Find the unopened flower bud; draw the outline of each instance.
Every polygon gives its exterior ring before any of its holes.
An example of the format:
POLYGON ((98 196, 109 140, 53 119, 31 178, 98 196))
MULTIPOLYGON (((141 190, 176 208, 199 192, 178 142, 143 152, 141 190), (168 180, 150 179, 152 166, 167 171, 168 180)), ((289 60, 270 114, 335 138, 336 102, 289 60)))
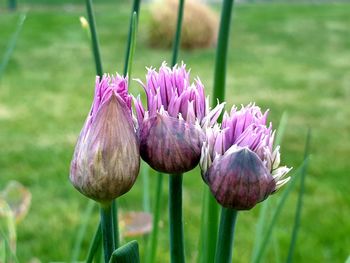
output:
POLYGON ((267 128, 266 124, 267 112, 262 114, 259 107, 253 105, 249 105, 238 111, 234 106, 229 114, 225 113, 221 127, 217 125, 208 128, 206 132, 206 141, 202 147, 202 153, 200 163, 203 179, 208 185, 215 198, 222 206, 239 210, 248 210, 254 207, 258 203, 264 200, 271 194, 278 190, 281 186, 288 182, 289 178, 284 178, 291 169, 284 166, 279 168, 280 160, 279 146, 272 150, 274 135, 271 124, 267 128))
POLYGON ((189 73, 186 69, 185 65, 179 66, 174 66, 171 70, 164 62, 158 72, 153 69, 149 69, 146 77, 147 81, 146 85, 142 84, 145 90, 147 97, 147 110, 145 111, 142 105, 140 98, 134 99, 135 106, 138 123, 138 131, 140 139, 140 149, 141 157, 154 169, 161 172, 170 173, 184 173, 194 168, 198 163, 200 159, 201 149, 202 144, 205 140, 203 129, 204 126, 208 126, 215 122, 223 109, 223 104, 220 104, 212 110, 209 109, 208 98, 205 98, 203 86, 198 77, 192 85, 189 79, 189 73))
POLYGON ((95 96, 91 111, 80 134, 71 164, 70 179, 75 188, 88 197, 100 202, 108 202, 130 190, 136 179, 139 171, 140 160, 139 153, 139 146, 133 124, 131 113, 131 98, 127 91, 127 81, 119 75, 115 77, 103 76, 101 82, 97 77, 95 96))
POLYGON ((141 157, 154 169, 161 172, 172 173, 182 173, 193 169, 199 163, 202 142, 204 141, 204 134, 200 128, 195 125, 186 122, 166 115, 157 114, 157 115, 144 121, 141 131, 140 138, 140 149, 141 157))
POLYGON ((222 156, 216 158, 204 176, 204 179, 210 187, 211 191, 219 203, 223 206, 229 208, 233 208, 237 210, 248 210, 252 208, 258 203, 266 199, 275 189, 276 183, 270 173, 256 154, 247 148, 236 149, 235 151, 228 151, 222 156))

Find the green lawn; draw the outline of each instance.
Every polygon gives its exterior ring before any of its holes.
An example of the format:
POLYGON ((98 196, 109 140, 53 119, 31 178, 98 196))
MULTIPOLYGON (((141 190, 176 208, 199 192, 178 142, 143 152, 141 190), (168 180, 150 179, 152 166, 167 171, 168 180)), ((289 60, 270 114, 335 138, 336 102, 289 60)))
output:
MULTIPOLYGON (((283 111, 287 112, 289 117, 282 147, 282 162, 296 168, 301 163, 307 128, 312 128, 312 157, 306 184, 306 192, 301 224, 294 262, 344 262, 350 253, 350 199, 349 195, 350 117, 350 4, 326 5, 288 4, 242 5, 235 7, 229 56, 227 82, 227 106, 243 104, 254 101, 264 109, 270 108, 270 117, 276 128, 283 111)), ((90 106, 94 87, 95 70, 87 37, 79 22, 79 16, 85 15, 85 6, 46 6, 41 5, 29 8, 25 23, 12 58, 0 83, 0 189, 11 179, 16 179, 29 188, 33 195, 31 210, 25 220, 18 225, 18 262, 26 262, 37 257, 41 262, 58 261, 69 261, 74 240, 88 200, 73 189, 68 180, 69 166, 75 142, 90 106)), ((96 5, 96 16, 101 45, 104 70, 111 73, 123 70, 124 54, 130 10, 130 6, 125 4, 121 6, 117 4, 96 5)), ((184 200, 186 244, 186 255, 189 262, 195 262, 199 231, 202 180, 197 170, 184 176, 184 200)), ((145 66, 159 66, 163 60, 170 61, 171 53, 166 50, 154 50, 147 47, 146 41, 147 35, 148 7, 144 5, 141 11, 139 34, 133 69, 135 75, 144 80, 145 66)), ((254 233, 260 206, 249 212, 243 212, 239 215, 235 240, 234 262, 249 262, 253 245, 254 233)), ((215 49, 180 52, 180 57, 191 68, 192 76, 200 76, 209 94, 212 88, 215 49)), ((288 201, 276 229, 277 258, 284 260, 287 254, 298 188, 294 190, 288 201)), ((8 40, 15 29, 18 13, 9 13, 3 10, 0 13, 0 56, 2 56, 8 40)), ((168 262, 167 195, 167 179, 164 185, 163 211, 158 262, 168 262)), ((122 210, 142 210, 142 180, 141 175, 134 188, 118 202, 122 210)), ((98 212, 96 208, 84 242, 84 250, 87 248, 98 221, 98 212)), ((275 262, 275 250, 272 242, 266 262, 275 262)), ((130 89, 135 95, 142 90, 134 81, 130 89)), ((151 185, 154 190, 156 176, 151 174, 151 185)), ((280 193, 271 197, 275 203, 280 198, 280 193)), ((144 246, 142 237, 140 243, 142 251, 144 246)), ((84 260, 85 250, 80 258, 84 260)))

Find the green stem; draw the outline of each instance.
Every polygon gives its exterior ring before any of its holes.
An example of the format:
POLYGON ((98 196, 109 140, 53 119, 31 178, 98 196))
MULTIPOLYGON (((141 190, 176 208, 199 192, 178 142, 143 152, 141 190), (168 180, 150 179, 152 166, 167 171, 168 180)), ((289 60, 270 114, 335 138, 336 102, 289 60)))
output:
POLYGON ((116 199, 112 201, 112 215, 113 225, 114 243, 114 250, 119 247, 119 233, 118 216, 118 210, 117 201, 116 199))
POLYGON ((151 236, 150 245, 148 251, 147 259, 146 261, 147 263, 151 263, 155 262, 156 252, 158 240, 158 234, 159 216, 162 193, 163 177, 165 176, 161 173, 158 173, 156 191, 155 204, 153 212, 153 230, 151 236))
POLYGON ((132 30, 133 22, 133 16, 136 11, 137 17, 138 19, 138 17, 140 6, 140 0, 134 0, 131 15, 129 27, 128 39, 127 43, 125 56, 124 71, 124 76, 126 76, 128 72, 129 63, 130 57, 131 48, 132 38, 133 33, 132 35, 133 28, 132 30))
POLYGON ((91 218, 91 216, 93 212, 93 210, 96 204, 96 202, 90 199, 88 203, 84 213, 82 217, 82 222, 77 233, 75 242, 74 243, 73 251, 72 253, 71 262, 77 262, 79 257, 83 241, 86 232, 87 226, 88 228, 88 223, 91 218))
POLYGON ((231 18, 233 7, 234 0, 225 0, 222 9, 220 26, 218 40, 215 65, 214 82, 214 87, 212 101, 213 106, 217 103, 217 99, 221 102, 225 100, 225 87, 226 77, 227 55, 228 45, 230 32, 231 18))
MULTIPOLYGON (((128 78, 129 80, 131 79, 133 56, 134 56, 136 41, 137 25, 138 23, 137 14, 135 11, 132 16, 131 35, 131 39, 130 46, 128 63, 127 68, 127 72, 128 78)), ((129 82, 130 84, 130 81, 129 82)))
MULTIPOLYGON (((212 101, 212 105, 216 104, 218 99, 221 102, 225 100, 225 87, 226 77, 227 55, 228 46, 231 21, 231 17, 233 6, 234 0, 225 0, 222 7, 221 18, 216 56, 214 78, 214 87, 212 101)), ((209 189, 207 189, 207 202, 205 208, 209 217, 208 224, 205 229, 207 229, 204 238, 204 244, 205 250, 208 256, 207 262, 211 263, 214 262, 215 248, 217 241, 218 222, 219 208, 216 201, 212 195, 209 189)), ((219 122, 222 120, 219 118, 219 122)))
POLYGON ((232 209, 222 208, 219 232, 219 236, 216 248, 215 263, 231 263, 232 261, 232 253, 234 234, 235 226, 237 215, 237 211, 232 209))
POLYGON ((26 13, 22 13, 24 14, 21 14, 18 20, 15 32, 13 34, 5 50, 5 53, 1 61, 0 62, 0 80, 1 78, 3 73, 8 63, 9 62, 16 45, 18 39, 21 31, 23 27, 25 19, 26 19, 26 13))
MULTIPOLYGON (((182 212, 182 184, 183 174, 176 174, 174 175, 170 175, 169 180, 169 215, 170 237, 170 255, 172 263, 181 263, 185 262, 184 249, 183 231, 182 212)), ((172 67, 176 64, 180 47, 181 33, 182 24, 184 7, 184 0, 180 0, 178 10, 176 32, 175 32, 173 48, 172 59, 172 67)))
POLYGON ((185 262, 184 249, 183 231, 182 210, 182 184, 183 174, 175 174, 169 176, 169 214, 170 236, 170 251, 171 263, 181 263, 185 262))
POLYGON ((8 0, 8 6, 9 10, 14 11, 12 10, 16 10, 17 6, 17 1, 15 0, 8 0))
POLYGON ((207 252, 204 247, 206 243, 204 240, 206 231, 205 227, 208 225, 208 221, 207 210, 202 208, 205 208, 206 206, 208 196, 206 191, 207 189, 205 188, 207 187, 203 188, 202 198, 202 202, 201 207, 202 207, 201 214, 201 219, 202 221, 200 231, 200 236, 198 246, 199 244, 199 248, 198 250, 199 252, 197 260, 197 263, 202 263, 206 262, 207 256, 207 252))
MULTIPOLYGON (((297 236, 300 225, 301 217, 301 213, 303 202, 303 197, 305 190, 305 180, 308 166, 306 165, 304 166, 303 166, 301 171, 300 186, 295 216, 293 229, 291 241, 288 254, 287 261, 285 262, 289 263, 293 262, 293 256, 297 239, 297 236)), ((308 158, 309 153, 311 136, 311 130, 309 129, 307 134, 305 151, 304 154, 304 159, 308 158)))
MULTIPOLYGON (((149 191, 150 187, 149 178, 149 166, 144 162, 142 162, 142 177, 143 195, 143 209, 145 212, 149 212, 151 211, 150 204, 150 195, 149 191)), ((156 193, 158 197, 158 183, 157 185, 156 193)), ((158 182, 159 180, 159 175, 158 177, 158 182)), ((157 203, 157 199, 156 197, 156 201, 157 203)), ((154 213, 156 211, 155 209, 154 213)))
POLYGON ((99 43, 96 29, 96 25, 93 11, 92 0, 86 0, 86 5, 88 17, 89 25, 91 34, 92 46, 94 56, 96 71, 98 76, 102 76, 103 72, 101 58, 100 56, 99 43))
POLYGON ((108 203, 106 204, 101 204, 101 211, 100 215, 101 217, 102 239, 103 239, 104 255, 105 263, 108 263, 111 256, 114 250, 115 244, 114 245, 113 224, 113 214, 112 203, 108 203))
POLYGON ((102 235, 101 224, 99 224, 93 239, 93 241, 90 246, 88 253, 87 260, 86 258, 86 263, 92 263, 95 255, 98 249, 101 244, 101 239, 102 235))
POLYGON ((176 31, 175 33, 173 46, 172 65, 173 66, 177 63, 179 48, 180 50, 181 33, 183 17, 184 5, 185 0, 180 0, 179 3, 177 21, 176 31))

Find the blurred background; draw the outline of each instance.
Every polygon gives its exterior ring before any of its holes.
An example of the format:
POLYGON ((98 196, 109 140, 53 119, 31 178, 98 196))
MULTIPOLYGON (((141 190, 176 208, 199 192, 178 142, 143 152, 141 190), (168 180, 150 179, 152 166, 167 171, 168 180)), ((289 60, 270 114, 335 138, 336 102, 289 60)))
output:
MULTIPOLYGON (((301 164, 307 129, 311 128, 312 132, 310 165, 308 171, 300 229, 294 262, 345 262, 350 253, 350 199, 349 195, 350 145, 350 1, 315 1, 249 0, 237 2, 234 9, 228 58, 227 87, 227 107, 255 102, 264 110, 270 109, 269 118, 277 128, 283 113, 287 114, 288 120, 282 143, 282 163, 297 168, 301 164)), ((0 0, 0 192, 12 180, 16 180, 31 193, 31 198, 19 188, 26 207, 21 209, 27 214, 16 226, 18 262, 66 262, 70 260, 80 227, 85 219, 88 223, 78 258, 83 261, 98 221, 98 207, 94 207, 87 221, 84 215, 89 201, 74 189, 68 179, 69 167, 76 140, 91 105, 95 80, 95 69, 88 35, 81 25, 78 17, 86 15, 84 0, 18 0, 9 8, 9 0, 0 0)), ((202 5, 191 1, 185 11, 182 48, 179 58, 191 69, 191 78, 199 76, 210 95, 213 84, 215 46, 221 1, 202 1, 202 5)), ((146 66, 159 67, 164 60, 170 65, 172 28, 176 14, 166 1, 142 1, 132 76, 145 80, 146 66)), ((122 72, 132 1, 102 0, 94 3, 104 71, 109 73, 122 72)), ((188 262, 196 262, 198 243, 203 183, 198 168, 184 176, 184 212, 186 255, 188 262)), ((296 186, 286 202, 265 256, 265 262, 284 262, 288 251, 298 191, 296 186)), ((257 205, 252 211, 239 213, 235 241, 234 262, 250 262, 258 217, 261 205, 257 205)), ((167 176, 163 188, 162 209, 157 262, 168 262, 168 249, 167 176)), ((121 213, 145 210, 142 173, 133 189, 119 200, 121 213)), ((155 190, 156 174, 150 170, 150 199, 152 205, 155 190)), ((136 81, 131 81, 130 91, 135 95, 143 91, 136 81)), ((283 190, 271 197, 270 216, 283 190)), ((138 238, 142 254, 147 239, 145 235, 138 238)), ((2 206, 0 216, 5 214, 2 206)))

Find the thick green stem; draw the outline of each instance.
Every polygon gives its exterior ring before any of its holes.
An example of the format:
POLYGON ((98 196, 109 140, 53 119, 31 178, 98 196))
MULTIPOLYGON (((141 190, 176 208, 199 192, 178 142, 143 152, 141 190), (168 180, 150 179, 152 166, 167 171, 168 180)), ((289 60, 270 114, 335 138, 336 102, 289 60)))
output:
POLYGON ((206 210, 205 214, 206 214, 208 218, 206 219, 207 225, 205 228, 204 241, 203 239, 204 244, 203 246, 207 258, 203 260, 205 261, 204 262, 212 263, 214 262, 215 252, 215 248, 217 240, 218 227, 219 221, 219 205, 218 205, 216 200, 213 196, 209 189, 207 187, 206 192, 207 196, 206 201, 207 199, 206 207, 202 208, 206 210))
POLYGON ((184 249, 183 231, 182 210, 182 184, 183 174, 175 174, 169 176, 169 214, 170 236, 170 251, 171 263, 181 263, 185 262, 184 249))
POLYGON ((104 255, 105 263, 108 263, 111 256, 115 248, 113 230, 113 214, 112 203, 109 203, 105 204, 101 204, 100 214, 101 220, 100 218, 101 223, 102 235, 104 251, 104 255))
POLYGON ((158 240, 158 232, 159 216, 162 193, 163 177, 165 176, 161 173, 159 173, 157 179, 156 193, 155 202, 153 213, 153 230, 151 236, 146 263, 151 263, 155 262, 156 252, 158 240))
POLYGON ((218 240, 216 248, 215 263, 231 263, 232 261, 232 257, 233 243, 235 226, 237 215, 237 211, 232 209, 222 208, 221 215, 220 223, 219 234, 218 240))
MULTIPOLYGON (((185 262, 184 247, 183 227, 182 216, 182 182, 183 174, 175 174, 169 176, 169 215, 170 237, 170 253, 171 263, 181 263, 185 262)), ((176 64, 180 47, 181 35, 182 24, 184 7, 184 0, 180 0, 178 10, 176 31, 175 33, 173 45, 172 61, 171 63, 173 67, 176 64)))
MULTIPOLYGON (((218 99, 222 103, 225 99, 225 88, 226 76, 227 54, 230 32, 231 17, 233 6, 234 0, 225 0, 222 7, 221 17, 217 48, 215 65, 214 82, 214 86, 212 100, 213 107, 217 102, 218 99)), ((218 222, 219 212, 219 208, 216 202, 209 189, 207 191, 207 203, 205 208, 207 212, 209 219, 207 220, 208 224, 205 229, 207 230, 204 236, 204 247, 207 254, 207 258, 206 262, 210 263, 214 262, 215 248, 217 240, 218 222)), ((219 118, 219 122, 222 120, 219 118)))
POLYGON ((102 232, 101 228, 101 224, 99 224, 95 234, 92 242, 89 249, 88 254, 86 261, 86 263, 92 263, 95 255, 98 249, 101 244, 102 232))
POLYGON ((92 46, 94 56, 96 71, 98 76, 102 76, 103 72, 101 58, 100 56, 99 43, 96 29, 96 25, 93 11, 92 0, 86 0, 86 5, 88 17, 89 25, 91 34, 92 46))
POLYGON ((184 0, 180 0, 179 3, 177 21, 176 31, 175 33, 173 45, 172 66, 173 66, 177 63, 179 48, 180 50, 181 33, 183 16, 184 6, 184 0))

